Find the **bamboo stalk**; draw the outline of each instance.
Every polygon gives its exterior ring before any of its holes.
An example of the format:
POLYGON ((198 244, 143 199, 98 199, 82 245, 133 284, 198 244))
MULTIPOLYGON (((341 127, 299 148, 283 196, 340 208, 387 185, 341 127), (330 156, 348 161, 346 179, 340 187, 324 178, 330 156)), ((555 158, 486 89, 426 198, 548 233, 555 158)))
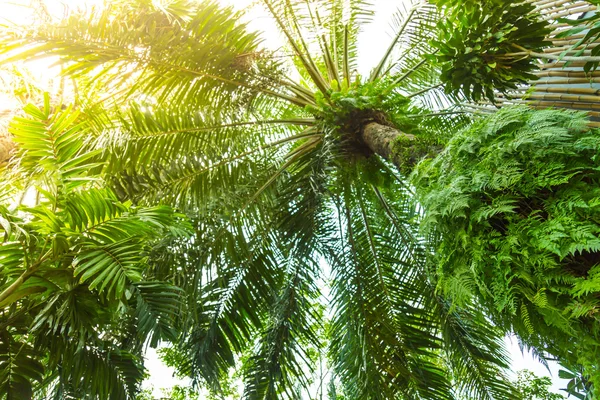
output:
POLYGON ((542 15, 544 15, 563 12, 577 8, 589 6, 589 3, 585 1, 572 2, 571 4, 566 4, 570 1, 563 1, 555 3, 562 3, 554 6, 549 5, 542 8, 538 8, 542 15))
POLYGON ((561 51, 551 52, 545 52, 543 53, 548 55, 555 56, 560 56, 564 54, 569 57, 578 57, 576 58, 585 57, 590 57, 591 55, 591 50, 580 50, 574 49, 572 50, 561 51))
MULTIPOLYGON (((581 106, 591 106, 584 104, 576 103, 554 102, 549 103, 549 102, 536 101, 534 102, 522 100, 515 100, 511 101, 505 100, 500 100, 497 102, 503 105, 516 104, 525 104, 530 107, 539 109, 556 108, 572 108, 579 109, 586 112, 591 118, 600 118, 600 111, 590 111, 589 109, 581 106)), ((497 110, 491 104, 487 107, 483 106, 477 106, 470 104, 463 105, 463 107, 479 111, 492 113, 497 110)), ((600 122, 593 121, 589 124, 600 124, 600 122)))
POLYGON ((579 56, 575 57, 571 56, 560 56, 552 54, 547 54, 535 52, 527 49, 521 46, 516 44, 511 44, 515 48, 522 51, 519 53, 508 53, 503 56, 520 56, 527 55, 544 59, 555 60, 560 60, 578 62, 600 62, 600 57, 594 56, 579 56))
POLYGON ((585 36, 585 34, 573 34, 575 35, 571 35, 567 38, 562 38, 558 39, 554 38, 550 38, 553 44, 558 46, 565 45, 571 45, 576 44, 579 40, 585 36))
POLYGON ((587 114, 591 117, 596 118, 600 118, 600 112, 596 111, 588 111, 587 114))
POLYGON ((567 4, 565 3, 561 6, 553 7, 555 8, 548 7, 536 10, 544 17, 553 17, 558 14, 563 13, 571 13, 576 14, 578 13, 577 9, 588 7, 591 5, 585 2, 579 2, 577 3, 567 4))
POLYGON ((549 33, 548 37, 553 37, 559 34, 572 28, 572 26, 566 23, 554 23, 556 24, 552 24, 552 25, 555 29, 549 33))
POLYGON ((536 94, 535 93, 526 96, 527 99, 536 100, 557 100, 561 101, 563 100, 581 102, 589 102, 596 103, 600 102, 600 97, 593 95, 583 95, 561 94, 550 94, 552 93, 544 94, 536 94))
POLYGON ((520 103, 524 103, 535 106, 553 107, 568 108, 572 109, 589 110, 600 110, 600 104, 594 104, 574 102, 546 101, 519 101, 520 103))
MULTIPOLYGON (((557 93, 574 94, 583 95, 600 96, 600 89, 588 88, 582 88, 560 87, 541 87, 533 86, 533 93, 545 92, 548 93, 557 93)), ((528 90, 530 89, 524 88, 522 90, 528 90)))
POLYGON ((583 84, 587 84, 600 83, 600 78, 567 78, 563 79, 558 78, 558 79, 543 80, 539 80, 532 82, 537 86, 542 85, 561 84, 559 85, 583 84))
POLYGON ((575 9, 570 10, 561 12, 547 16, 542 17, 541 19, 546 21, 555 19, 571 15, 588 12, 593 11, 597 11, 597 6, 588 6, 583 8, 575 10, 575 9))
POLYGON ((574 78, 593 77, 600 77, 600 70, 586 73, 587 72, 581 71, 560 70, 558 71, 542 71, 534 72, 534 75, 541 77, 565 77, 569 78, 574 77, 574 78))
MULTIPOLYGON (((538 2, 532 2, 535 6, 538 11, 542 10, 551 9, 549 8, 559 7, 565 4, 566 3, 572 2, 572 0, 548 0, 550 1, 538 2)), ((581 3, 583 2, 578 2, 574 4, 581 3)))
POLYGON ((542 49, 545 54, 560 53, 566 52, 566 54, 572 54, 577 52, 583 50, 583 54, 588 54, 592 51, 586 49, 592 49, 600 45, 600 43, 591 43, 589 44, 583 44, 579 46, 575 47, 567 45, 565 46, 561 46, 542 49))
MULTIPOLYGON (((501 105, 511 103, 516 103, 521 102, 520 97, 516 98, 505 98, 504 95, 500 94, 496 94, 495 103, 501 105)), ((481 102, 479 103, 484 104, 490 107, 496 107, 495 105, 490 102, 486 101, 487 102, 481 102)))
MULTIPOLYGON (((567 62, 558 61, 560 62, 558 62, 554 61, 556 62, 544 63, 539 65, 539 68, 542 69, 557 68, 561 68, 566 66, 567 62)), ((582 61, 580 62, 570 61, 568 67, 582 67, 587 63, 582 61)))
POLYGON ((539 8, 550 5, 554 3, 559 3, 559 5, 564 3, 565 2, 570 1, 568 0, 526 0, 525 2, 533 5, 537 8, 539 8))
POLYGON ((549 4, 550 3, 555 3, 560 1, 564 2, 570 0, 526 0, 526 2, 534 5, 534 6, 538 7, 549 4))

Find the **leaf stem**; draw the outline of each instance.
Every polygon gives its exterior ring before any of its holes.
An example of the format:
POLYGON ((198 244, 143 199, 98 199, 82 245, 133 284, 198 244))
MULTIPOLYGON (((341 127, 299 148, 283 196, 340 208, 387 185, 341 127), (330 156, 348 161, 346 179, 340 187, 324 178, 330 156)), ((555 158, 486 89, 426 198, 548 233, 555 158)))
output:
MULTIPOLYGON (((45 255, 40 257, 34 264, 29 267, 8 287, 0 294, 0 305, 8 298, 12 295, 28 280, 30 276, 34 274, 37 269, 44 263, 51 252, 52 251, 48 251, 45 255)), ((11 304, 10 302, 2 305, 5 307, 11 304)))

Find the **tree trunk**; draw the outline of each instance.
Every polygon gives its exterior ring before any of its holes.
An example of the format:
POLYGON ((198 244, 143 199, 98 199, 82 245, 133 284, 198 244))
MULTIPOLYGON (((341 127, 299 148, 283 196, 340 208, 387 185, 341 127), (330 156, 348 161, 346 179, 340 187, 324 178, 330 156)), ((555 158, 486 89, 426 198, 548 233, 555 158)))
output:
POLYGON ((423 158, 427 156, 434 156, 441 150, 440 146, 429 143, 411 134, 404 133, 392 127, 380 124, 375 122, 371 122, 364 126, 362 133, 362 140, 372 152, 379 155, 397 166, 400 171, 407 174, 411 172, 415 165, 423 158))
POLYGON ((1 166, 8 162, 12 154, 13 148, 14 150, 15 145, 8 133, 4 134, 0 132, 0 166, 1 166))

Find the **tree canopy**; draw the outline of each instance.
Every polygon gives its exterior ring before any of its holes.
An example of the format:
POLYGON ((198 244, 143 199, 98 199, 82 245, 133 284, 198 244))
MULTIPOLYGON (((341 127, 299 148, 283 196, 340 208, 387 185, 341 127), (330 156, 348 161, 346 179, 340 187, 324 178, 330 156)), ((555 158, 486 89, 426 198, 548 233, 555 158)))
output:
POLYGON ((464 113, 458 104, 522 85, 536 67, 531 58, 509 52, 517 45, 532 53, 544 47, 547 25, 531 5, 519 2, 513 7, 498 1, 417 3, 397 13, 390 47, 366 77, 356 72, 358 34, 373 14, 373 6, 361 0, 262 0, 262 4, 287 41, 278 52, 261 47, 259 34, 251 32, 240 21, 241 14, 210 1, 175 0, 163 3, 140 0, 73 14, 61 21, 1 30, 2 65, 40 57, 56 57, 63 70, 64 84, 73 88, 72 106, 49 94, 37 97, 9 125, 16 151, 0 173, 7 184, 0 189, 0 317, 0 397, 134 399, 143 375, 143 347, 169 342, 167 356, 183 375, 222 397, 234 372, 244 384, 244 399, 300 398, 311 392, 337 399, 520 399, 524 393, 507 377, 509 362, 502 338, 511 331, 542 358, 555 356, 566 363, 585 392, 599 379, 594 353, 598 348, 596 260, 596 152, 598 135, 581 113, 507 108, 486 121, 464 113), (489 49, 470 47, 482 31, 495 40, 489 49), (451 39, 439 32, 462 23, 451 39), (465 63, 471 67, 465 79, 456 73, 465 63), (467 4, 468 18, 457 17, 460 5, 467 4), (568 347, 575 337, 582 340, 580 346, 568 347), (488 10, 493 22, 480 21, 488 10))

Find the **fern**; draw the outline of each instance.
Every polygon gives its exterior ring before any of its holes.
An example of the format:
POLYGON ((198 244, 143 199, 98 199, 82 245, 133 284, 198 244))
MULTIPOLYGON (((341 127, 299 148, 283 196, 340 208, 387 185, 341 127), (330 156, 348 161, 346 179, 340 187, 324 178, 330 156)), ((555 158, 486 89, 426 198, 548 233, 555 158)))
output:
MULTIPOLYGON (((596 327, 598 317, 600 288, 597 275, 600 247, 600 189, 594 184, 600 180, 597 149, 600 144, 600 131, 587 127, 587 119, 583 113, 554 110, 537 111, 523 107, 505 107, 489 118, 477 122, 451 139, 445 151, 434 159, 423 161, 412 176, 425 211, 424 230, 439 233, 437 260, 440 264, 439 288, 463 305, 469 299, 458 284, 468 270, 473 281, 479 282, 478 291, 481 299, 488 304, 496 322, 518 332, 526 342, 569 362, 576 363, 585 353, 600 353, 600 333, 596 327)), ((597 377, 598 371, 587 368, 586 374, 597 377)))

